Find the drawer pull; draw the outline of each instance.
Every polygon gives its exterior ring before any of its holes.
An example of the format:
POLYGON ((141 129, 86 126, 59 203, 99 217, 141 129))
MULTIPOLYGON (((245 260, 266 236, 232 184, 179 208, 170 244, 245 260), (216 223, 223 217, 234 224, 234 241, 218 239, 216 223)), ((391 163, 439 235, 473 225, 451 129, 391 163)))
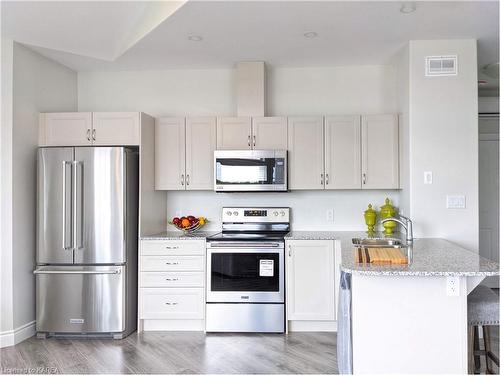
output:
POLYGON ((171 250, 179 249, 179 246, 166 246, 166 249, 171 250))
POLYGON ((177 265, 180 263, 178 262, 166 262, 166 265, 177 265))
POLYGON ((180 279, 176 278, 166 278, 166 281, 177 281, 180 279))
POLYGON ((166 302, 165 304, 170 306, 174 305, 178 305, 178 303, 176 302, 166 302))

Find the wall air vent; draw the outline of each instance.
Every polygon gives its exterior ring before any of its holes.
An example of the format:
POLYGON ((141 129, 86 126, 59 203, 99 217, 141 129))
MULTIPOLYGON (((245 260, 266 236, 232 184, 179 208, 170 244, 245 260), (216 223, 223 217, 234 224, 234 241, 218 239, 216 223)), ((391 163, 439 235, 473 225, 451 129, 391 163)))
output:
POLYGON ((425 76, 444 76, 457 75, 457 55, 451 55, 449 56, 429 56, 425 58, 426 63, 425 76))

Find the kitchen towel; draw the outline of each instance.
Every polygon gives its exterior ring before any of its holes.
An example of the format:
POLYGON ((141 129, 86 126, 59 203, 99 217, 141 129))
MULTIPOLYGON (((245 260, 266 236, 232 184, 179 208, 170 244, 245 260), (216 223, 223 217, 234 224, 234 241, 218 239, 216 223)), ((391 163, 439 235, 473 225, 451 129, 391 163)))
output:
POLYGON ((342 374, 352 374, 352 345, 351 322, 351 274, 343 271, 342 270, 340 278, 340 289, 338 313, 337 351, 337 358, 339 373, 342 374))

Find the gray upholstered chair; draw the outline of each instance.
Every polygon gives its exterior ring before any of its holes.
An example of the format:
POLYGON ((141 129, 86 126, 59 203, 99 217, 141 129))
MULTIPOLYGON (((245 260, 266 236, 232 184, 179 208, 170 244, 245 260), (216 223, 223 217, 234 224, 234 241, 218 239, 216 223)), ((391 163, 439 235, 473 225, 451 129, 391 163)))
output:
POLYGON ((486 362, 486 369, 487 373, 494 373, 492 367, 492 361, 499 367, 499 358, 491 351, 491 326, 498 326, 500 323, 500 319, 499 296, 490 288, 480 285, 469 294, 468 299, 469 349, 469 373, 475 373, 479 371, 480 367, 480 356, 484 354, 486 362), (484 350, 480 350, 479 339, 479 327, 481 327, 483 332, 484 350))

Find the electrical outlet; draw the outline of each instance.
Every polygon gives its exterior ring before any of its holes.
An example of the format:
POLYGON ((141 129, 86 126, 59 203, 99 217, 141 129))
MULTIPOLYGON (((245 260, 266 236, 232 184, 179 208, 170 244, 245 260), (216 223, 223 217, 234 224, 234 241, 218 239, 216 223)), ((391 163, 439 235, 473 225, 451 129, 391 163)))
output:
POLYGON ((424 174, 424 184, 432 184, 433 182, 433 176, 432 171, 425 171, 424 174))
POLYGON ((466 207, 466 197, 463 195, 447 195, 446 198, 446 207, 449 209, 465 209, 466 207))
POLYGON ((446 278, 446 292, 447 296, 458 296, 460 295, 459 284, 459 277, 453 276, 452 278, 451 276, 446 278))
POLYGON ((327 222, 332 223, 333 223, 334 219, 334 213, 333 209, 327 209, 326 214, 326 218, 327 222))

